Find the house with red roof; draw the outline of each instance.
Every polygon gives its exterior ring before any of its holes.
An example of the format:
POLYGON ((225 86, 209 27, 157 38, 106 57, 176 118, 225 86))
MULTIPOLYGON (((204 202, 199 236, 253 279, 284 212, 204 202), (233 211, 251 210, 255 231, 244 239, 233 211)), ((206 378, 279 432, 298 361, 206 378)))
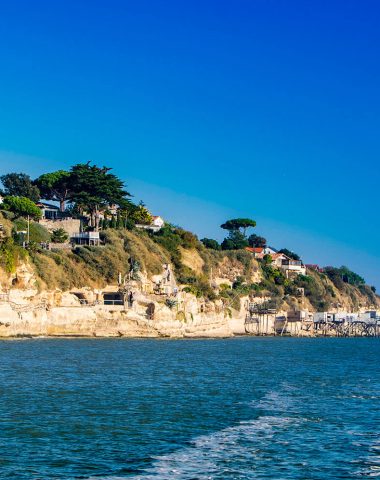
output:
POLYGON ((270 247, 246 247, 245 250, 253 254, 256 259, 263 259, 266 255, 270 255, 272 262, 272 266, 279 268, 285 271, 287 277, 291 274, 306 274, 306 269, 302 262, 298 260, 291 259, 287 255, 278 252, 274 249, 270 247))

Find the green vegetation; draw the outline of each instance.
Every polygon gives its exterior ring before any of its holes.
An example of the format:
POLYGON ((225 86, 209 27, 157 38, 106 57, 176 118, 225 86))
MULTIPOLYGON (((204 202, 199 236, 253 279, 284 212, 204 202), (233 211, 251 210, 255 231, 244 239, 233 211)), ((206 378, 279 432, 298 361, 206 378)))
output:
POLYGON ((31 216, 30 217, 38 220, 41 216, 41 210, 37 207, 33 201, 26 197, 6 196, 1 207, 3 209, 12 212, 15 216, 15 218, 31 216))
POLYGON ((290 258, 297 261, 300 261, 301 259, 299 255, 286 248, 284 248, 280 250, 279 249, 278 253, 282 253, 284 254, 290 258))
POLYGON ((220 249, 221 251, 221 245, 216 240, 207 238, 204 238, 200 240, 205 246, 206 248, 219 251, 220 249))
POLYGON ((243 249, 249 245, 246 232, 248 228, 252 228, 256 226, 256 222, 254 220, 247 218, 228 219, 225 223, 221 225, 221 228, 229 231, 228 235, 223 241, 221 247, 224 250, 236 250, 243 249))
POLYGON ((245 235, 238 230, 231 230, 228 235, 223 241, 220 247, 224 250, 236 250, 243 249, 248 246, 248 241, 245 235))
POLYGON ((100 168, 89 163, 83 164, 78 164, 73 166, 70 171, 70 183, 72 190, 71 198, 82 212, 88 212, 90 219, 90 226, 97 230, 99 227, 99 214, 101 209, 105 209, 113 205, 117 205, 122 208, 126 208, 130 203, 127 198, 131 196, 124 188, 124 183, 115 175, 108 172, 112 169, 105 167, 100 168))
POLYGON ((256 221, 253 220, 248 218, 236 218, 238 219, 233 219, 227 220, 223 225, 222 223, 221 228, 231 231, 235 230, 242 231, 243 235, 246 236, 246 231, 248 228, 252 228, 256 226, 256 221))
POLYGON ((20 260, 25 258, 26 254, 25 250, 20 247, 16 244, 12 238, 8 238, 0 244, 0 266, 4 269, 6 273, 11 274, 15 273, 18 264, 20 260))
MULTIPOLYGON (((34 243, 49 242, 51 237, 47 229, 38 223, 31 221, 29 224, 29 235, 30 241, 34 243)), ((18 218, 13 221, 13 225, 12 236, 16 243, 22 244, 22 242, 27 240, 26 233, 18 233, 21 232, 27 232, 28 225, 28 221, 23 218, 18 218)))
POLYGON ((69 236, 66 231, 62 228, 61 228, 53 230, 51 236, 51 241, 54 243, 64 243, 68 240, 69 236))
POLYGON ((338 288, 341 287, 342 283, 347 283, 356 286, 360 286, 365 284, 364 278, 353 272, 346 267, 344 266, 339 268, 329 267, 325 267, 324 272, 332 281, 338 288))
POLYGON ((251 234, 248 238, 248 243, 250 247, 258 248, 267 246, 267 240, 263 237, 259 236, 255 234, 251 234))
POLYGON ((152 223, 153 217, 143 203, 140 203, 138 206, 131 210, 130 219, 134 221, 134 223, 139 224, 148 225, 152 223))
MULTIPOLYGON (((378 301, 374 287, 366 286, 363 278, 346 267, 326 267, 324 273, 309 270, 307 275, 287 275, 281 267, 277 267, 271 256, 267 255, 258 261, 245 247, 266 247, 267 239, 255 234, 247 235, 247 231, 257 225, 251 218, 230 219, 220 226, 229 233, 221 244, 212 238, 203 238, 200 242, 196 235, 180 227, 167 223, 157 232, 136 228, 136 224, 151 225, 153 217, 144 204, 134 204, 123 182, 106 167, 99 167, 88 163, 75 165, 68 171, 60 170, 42 175, 33 181, 25 174, 12 173, 1 177, 6 196, 1 206, 3 227, 0 237, 0 268, 8 275, 15 275, 18 263, 25 260, 34 268, 40 288, 59 288, 63 290, 81 286, 99 287, 116 281, 119 272, 123 275, 130 274, 136 281, 142 281, 145 273, 149 276, 163 273, 163 264, 171 263, 177 282, 184 290, 208 301, 217 300, 222 301, 226 312, 239 307, 242 297, 262 298, 273 308, 297 308, 313 306, 317 311, 338 307, 343 300, 353 308, 363 305, 375 305, 378 301), (61 212, 80 219, 86 230, 100 230, 101 247, 79 246, 72 249, 59 249, 57 244, 69 240, 66 231, 59 227, 51 233, 34 220, 40 219, 41 211, 36 205, 39 195, 48 200, 59 202, 61 212), (46 242, 52 242, 53 250, 46 250, 46 242), (27 229, 29 232, 29 244, 25 246, 27 229), (218 286, 221 278, 227 281, 218 286)), ((300 256, 288 249, 281 249, 282 253, 295 260, 300 260, 300 256)), ((176 304, 167 303, 170 309, 176 304)))
POLYGON ((73 199, 74 192, 71 175, 69 172, 62 170, 44 174, 37 178, 34 183, 39 189, 41 197, 47 200, 59 201, 61 213, 65 211, 65 202, 73 199))
POLYGON ((40 193, 38 187, 34 185, 30 177, 24 173, 10 173, 0 177, 2 183, 4 188, 2 194, 6 196, 23 197, 27 198, 33 202, 37 202, 40 197, 40 193))

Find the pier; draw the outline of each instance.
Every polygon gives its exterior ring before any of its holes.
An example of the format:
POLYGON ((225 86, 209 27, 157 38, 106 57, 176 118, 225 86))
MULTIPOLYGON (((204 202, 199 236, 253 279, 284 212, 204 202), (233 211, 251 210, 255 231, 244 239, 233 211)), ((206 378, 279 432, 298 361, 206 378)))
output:
POLYGON ((261 304, 249 302, 247 306, 247 311, 245 321, 245 330, 247 334, 258 335, 276 335, 275 325, 275 321, 277 310, 272 308, 269 308, 268 304, 264 303, 261 304))
POLYGON ((375 311, 369 311, 362 313, 340 313, 320 312, 312 313, 304 310, 284 312, 280 314, 276 309, 270 308, 268 304, 264 303, 260 304, 251 302, 248 302, 246 306, 246 313, 244 326, 246 334, 257 336, 270 335, 287 336, 328 337, 380 337, 380 315, 375 311))

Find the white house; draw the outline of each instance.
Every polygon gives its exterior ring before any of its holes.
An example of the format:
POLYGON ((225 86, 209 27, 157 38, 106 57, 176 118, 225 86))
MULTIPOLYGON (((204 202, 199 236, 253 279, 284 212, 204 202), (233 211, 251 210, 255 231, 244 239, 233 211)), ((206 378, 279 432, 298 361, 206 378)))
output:
POLYGON ((306 269, 304 265, 303 265, 301 261, 291 259, 287 257, 287 258, 281 260, 281 263, 280 268, 286 272, 287 276, 291 273, 306 275, 306 269))
POLYGON ((267 246, 263 249, 263 253, 266 254, 270 255, 277 254, 278 252, 277 250, 272 247, 268 246, 267 246))
POLYGON ((153 217, 152 225, 159 228, 163 227, 164 223, 165 223, 161 216, 153 216, 153 217))
POLYGON ((0 204, 2 204, 4 199, 3 196, 0 195, 0 204))
POLYGON ((136 224, 136 227, 142 229, 151 230, 149 231, 157 232, 163 227, 165 222, 164 221, 161 216, 154 216, 153 215, 151 224, 146 225, 142 224, 136 224))
POLYGON ((270 247, 257 247, 259 248, 246 247, 246 250, 253 254, 256 259, 263 259, 266 255, 270 255, 272 262, 272 266, 279 268, 285 271, 287 278, 291 274, 301 274, 306 275, 306 269, 302 262, 297 260, 294 260, 282 253, 279 253, 274 249, 270 247))
POLYGON ((71 243, 78 245, 82 245, 99 246, 100 244, 100 239, 99 232, 79 232, 73 234, 70 239, 71 243))

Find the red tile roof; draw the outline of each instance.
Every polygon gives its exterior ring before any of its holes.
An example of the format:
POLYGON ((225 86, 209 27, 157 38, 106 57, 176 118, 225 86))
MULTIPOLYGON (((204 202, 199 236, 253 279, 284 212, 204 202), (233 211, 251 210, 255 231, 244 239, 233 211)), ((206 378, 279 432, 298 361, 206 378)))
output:
POLYGON ((250 247, 245 247, 245 250, 250 252, 251 253, 262 253, 264 249, 263 247, 254 247, 256 248, 250 247))

